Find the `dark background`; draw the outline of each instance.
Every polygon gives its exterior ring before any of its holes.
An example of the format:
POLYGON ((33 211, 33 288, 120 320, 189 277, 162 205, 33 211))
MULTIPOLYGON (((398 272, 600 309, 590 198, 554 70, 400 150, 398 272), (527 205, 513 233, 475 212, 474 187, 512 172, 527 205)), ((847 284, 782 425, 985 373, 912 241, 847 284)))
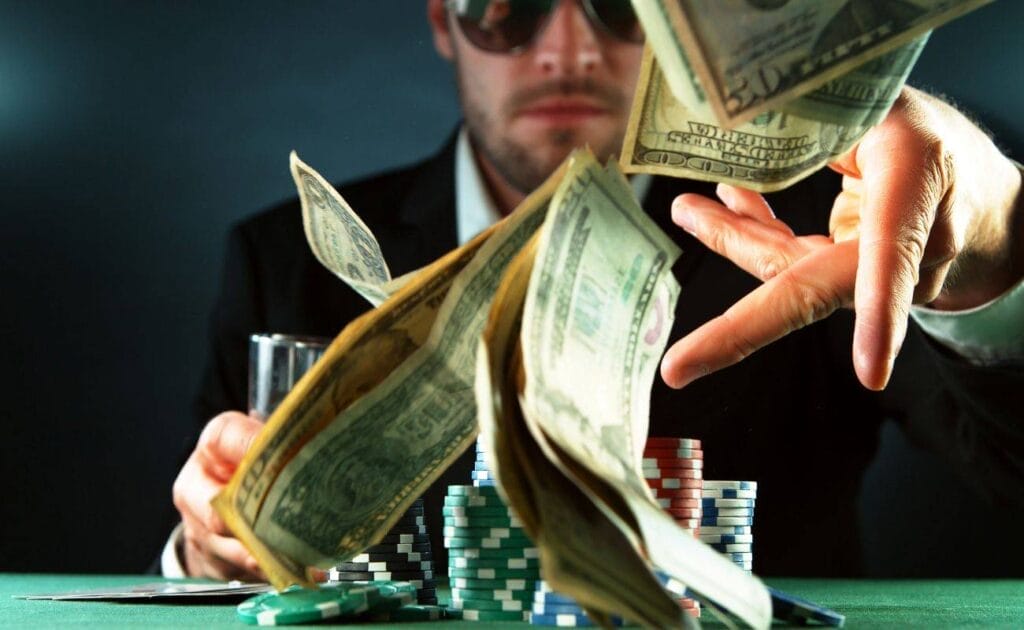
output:
MULTIPOLYGON (((136 572, 144 569, 160 550, 181 446, 192 431, 191 401, 205 356, 206 315, 216 292, 225 233, 232 222, 294 192, 286 157, 292 148, 334 182, 427 156, 438 147, 459 119, 449 67, 435 56, 420 0, 260 2, 112 1, 0 2, 0 397, 0 484, 0 571, 136 572)), ((878 460, 868 475, 863 500, 868 567, 875 575, 1021 575, 1020 515, 993 512, 973 496, 930 455, 913 450, 894 427, 887 426, 878 460)), ((990 128, 1013 157, 1024 156, 1024 128, 1018 121, 1024 100, 1019 24, 1024 23, 1024 3, 1005 0, 935 32, 911 81, 946 93, 990 128)))

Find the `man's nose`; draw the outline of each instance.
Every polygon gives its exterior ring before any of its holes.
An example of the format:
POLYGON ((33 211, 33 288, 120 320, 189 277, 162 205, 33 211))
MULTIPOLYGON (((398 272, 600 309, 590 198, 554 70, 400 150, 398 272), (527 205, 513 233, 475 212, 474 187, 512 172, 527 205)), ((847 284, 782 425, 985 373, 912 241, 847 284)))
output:
POLYGON ((599 41, 579 0, 559 0, 548 23, 536 42, 534 48, 535 62, 545 74, 554 78, 577 76, 584 76, 594 71, 603 57, 599 41))

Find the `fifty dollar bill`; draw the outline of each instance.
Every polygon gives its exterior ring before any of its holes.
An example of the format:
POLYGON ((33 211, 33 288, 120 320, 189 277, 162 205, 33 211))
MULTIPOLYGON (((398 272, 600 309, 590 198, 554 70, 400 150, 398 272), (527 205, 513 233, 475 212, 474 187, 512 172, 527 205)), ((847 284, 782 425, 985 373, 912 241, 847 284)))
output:
POLYGON ((821 104, 860 98, 856 83, 827 84, 871 60, 907 44, 925 33, 992 0, 632 0, 677 99, 685 101, 695 76, 705 91, 714 119, 725 127, 735 127, 770 109, 783 109, 795 99, 816 90, 814 111, 821 112, 821 104))

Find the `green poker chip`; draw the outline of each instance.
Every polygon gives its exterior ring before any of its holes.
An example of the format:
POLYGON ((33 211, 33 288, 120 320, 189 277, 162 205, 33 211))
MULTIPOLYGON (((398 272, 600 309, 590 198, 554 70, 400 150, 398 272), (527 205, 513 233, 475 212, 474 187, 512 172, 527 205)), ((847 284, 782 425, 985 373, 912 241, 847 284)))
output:
POLYGON ((522 526, 522 522, 516 518, 502 517, 487 517, 473 516, 461 517, 445 516, 443 523, 446 529, 449 527, 466 528, 515 528, 521 530, 522 526))
POLYGON ((450 578, 498 579, 531 579, 535 580, 540 579, 540 569, 513 569, 491 568, 449 568, 448 573, 450 578))
POLYGON ((464 569, 480 568, 493 569, 540 569, 540 559, 512 558, 457 558, 449 557, 449 568, 464 569))
POLYGON ((507 509, 509 507, 499 497, 477 496, 445 496, 443 504, 444 507, 475 507, 498 508, 503 508, 507 509))
POLYGON ((449 548, 517 549, 534 547, 535 543, 526 536, 513 538, 495 538, 491 537, 479 538, 449 537, 444 537, 444 547, 449 548))
POLYGON ((486 579, 464 578, 449 578, 451 588, 467 589, 472 590, 528 590, 532 593, 535 588, 535 580, 523 579, 486 579))
POLYGON ((374 587, 377 592, 368 596, 368 605, 371 612, 387 611, 417 603, 417 588, 415 584, 408 582, 379 580, 373 581, 351 582, 355 584, 374 587))
POLYGON ((490 611, 515 612, 530 611, 532 604, 532 595, 530 601, 510 600, 457 600, 453 598, 452 603, 452 607, 463 610, 464 612, 472 610, 477 611, 490 611))
POLYGON ((534 596, 534 590, 509 590, 493 589, 489 590, 477 589, 469 589, 451 588, 452 601, 522 601, 529 602, 533 600, 534 596))
POLYGON ((457 496, 479 496, 496 498, 500 500, 500 496, 495 486, 449 485, 447 491, 448 497, 457 496))
POLYGON ((236 609, 237 617, 246 624, 266 626, 298 624, 308 623, 345 616, 357 615, 370 610, 370 600, 378 595, 379 591, 378 587, 367 584, 337 584, 324 586, 315 590, 295 586, 280 592, 275 591, 258 595, 239 604, 236 609))
POLYGON ((448 609, 444 607, 435 605, 424 605, 415 604, 403 606, 390 611, 372 612, 364 617, 370 621, 377 622, 406 622, 427 621, 443 619, 447 618, 448 609))
POLYGON ((529 621, 529 611, 516 612, 510 611, 459 611, 461 617, 454 617, 451 619, 462 619, 468 621, 529 621))
POLYGON ((478 517, 491 518, 518 518, 512 508, 505 506, 466 506, 446 505, 442 507, 442 515, 446 517, 463 517, 474 518, 478 517))
POLYGON ((503 525, 505 526, 491 527, 483 526, 475 527, 456 527, 448 525, 443 527, 443 535, 447 538, 458 538, 482 540, 491 538, 504 539, 529 539, 525 532, 521 527, 503 525))
POLYGON ((454 548, 449 550, 449 558, 456 558, 505 559, 539 559, 539 549, 535 547, 524 547, 526 548, 503 549, 499 548, 495 549, 465 548, 454 548))

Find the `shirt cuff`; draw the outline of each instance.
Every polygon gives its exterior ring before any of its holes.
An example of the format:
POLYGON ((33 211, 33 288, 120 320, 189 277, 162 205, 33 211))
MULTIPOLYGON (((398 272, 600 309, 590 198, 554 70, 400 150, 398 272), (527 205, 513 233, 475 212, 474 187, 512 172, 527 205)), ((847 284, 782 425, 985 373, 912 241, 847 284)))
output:
POLYGON ((911 315, 926 333, 970 362, 980 365, 994 366, 1024 362, 1024 279, 1003 294, 987 303, 974 308, 961 311, 943 311, 916 306, 911 309, 911 315))
POLYGON ((164 578, 183 578, 187 577, 182 559, 179 555, 179 549, 183 548, 183 524, 179 523, 172 531, 163 549, 161 556, 161 572, 164 578))

